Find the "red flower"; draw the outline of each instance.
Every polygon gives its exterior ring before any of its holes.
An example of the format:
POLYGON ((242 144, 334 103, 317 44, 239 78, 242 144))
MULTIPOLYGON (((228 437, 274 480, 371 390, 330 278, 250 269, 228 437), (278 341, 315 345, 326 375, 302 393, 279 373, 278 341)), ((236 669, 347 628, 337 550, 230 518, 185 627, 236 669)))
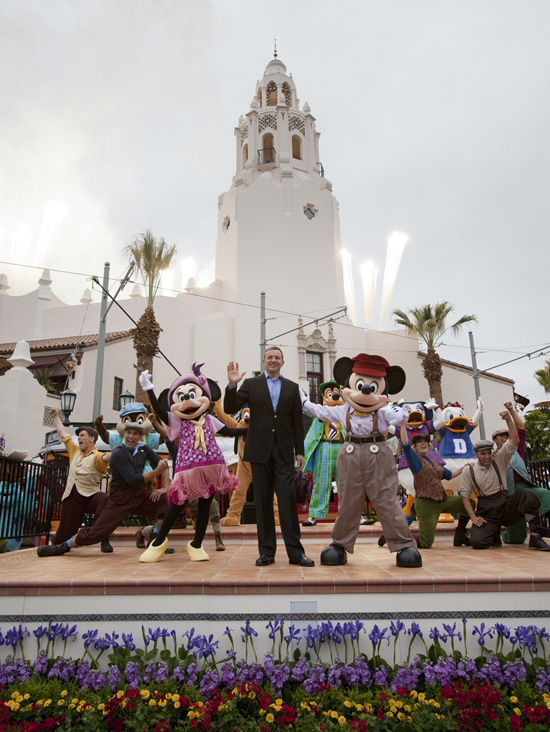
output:
POLYGON ((269 707, 272 702, 272 696, 268 694, 263 694, 259 699, 258 701, 260 708, 265 710, 269 707))

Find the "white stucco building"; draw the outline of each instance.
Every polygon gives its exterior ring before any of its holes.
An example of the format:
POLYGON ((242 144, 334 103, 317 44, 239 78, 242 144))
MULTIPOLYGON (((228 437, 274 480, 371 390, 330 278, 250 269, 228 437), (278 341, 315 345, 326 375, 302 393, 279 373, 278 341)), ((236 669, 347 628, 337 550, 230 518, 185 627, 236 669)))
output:
MULTIPOLYGON (((401 330, 380 333, 360 328, 342 311, 345 301, 338 203, 320 164, 319 133, 308 103, 301 105, 292 76, 278 57, 270 61, 256 87, 249 109, 243 113, 235 129, 236 161, 231 186, 218 200, 215 282, 199 290, 192 281, 177 297, 158 296, 153 306, 161 328, 160 348, 182 373, 189 370, 193 362, 205 363, 204 372, 224 385, 227 361, 236 359, 249 376, 260 368, 261 293, 265 293, 265 340, 282 347, 285 355, 284 375, 299 381, 304 388, 332 378, 332 365, 338 356, 353 356, 362 351, 384 355, 392 364, 400 364, 407 372, 407 385, 399 397, 409 400, 428 398, 427 384, 422 375, 418 342, 401 330)), ((23 296, 10 296, 8 279, 0 273, 0 356, 9 357, 17 341, 27 340, 39 365, 53 364, 57 374, 66 374, 63 366, 78 345, 80 362, 70 369, 68 384, 78 395, 72 421, 92 421, 100 306, 86 291, 79 305, 66 306, 55 292, 55 284, 45 270, 36 290, 23 296)), ((117 421, 117 393, 135 389, 135 358, 129 331, 134 325, 118 307, 112 307, 108 315, 101 408, 105 421, 117 421)), ((461 402, 470 417, 476 408, 471 368, 444 362, 443 393, 446 400, 461 402)), ((498 422, 498 411, 513 395, 513 381, 501 377, 483 375, 480 384, 486 407, 486 427, 489 432, 498 422)), ((4 377, 0 377, 0 418, 9 448, 21 447, 21 435, 1 403, 11 398, 4 377)), ((158 391, 171 384, 178 374, 163 358, 155 361, 153 380, 158 391)), ((146 306, 144 297, 129 296, 125 290, 119 300, 127 312, 137 321, 146 306)), ((40 420, 45 405, 37 405, 40 420)))

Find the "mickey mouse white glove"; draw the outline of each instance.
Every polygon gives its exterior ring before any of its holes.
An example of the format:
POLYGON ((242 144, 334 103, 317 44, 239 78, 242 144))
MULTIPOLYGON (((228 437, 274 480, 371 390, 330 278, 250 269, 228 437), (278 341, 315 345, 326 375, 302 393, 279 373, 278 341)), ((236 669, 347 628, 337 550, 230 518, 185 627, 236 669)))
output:
POLYGON ((140 385, 144 391, 148 391, 154 389, 154 385, 151 381, 151 373, 147 370, 142 372, 139 376, 139 381, 140 385))
POLYGON ((397 406, 390 406, 385 413, 386 419, 389 425, 393 425, 400 426, 406 424, 409 416, 409 411, 405 408, 397 406))
POLYGON ((478 424, 482 414, 483 414, 484 408, 483 402, 481 398, 478 398, 477 403, 477 409, 472 418, 472 424, 476 425, 478 424))

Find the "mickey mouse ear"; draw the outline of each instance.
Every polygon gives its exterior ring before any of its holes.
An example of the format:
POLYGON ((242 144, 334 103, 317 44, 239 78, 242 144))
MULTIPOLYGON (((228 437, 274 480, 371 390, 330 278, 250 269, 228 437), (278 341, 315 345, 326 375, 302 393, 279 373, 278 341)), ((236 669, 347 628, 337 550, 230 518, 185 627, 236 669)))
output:
POLYGON ((389 394, 395 394, 400 392, 404 388, 406 381, 406 375, 404 370, 398 366, 390 366, 387 371, 386 380, 387 390, 389 394))

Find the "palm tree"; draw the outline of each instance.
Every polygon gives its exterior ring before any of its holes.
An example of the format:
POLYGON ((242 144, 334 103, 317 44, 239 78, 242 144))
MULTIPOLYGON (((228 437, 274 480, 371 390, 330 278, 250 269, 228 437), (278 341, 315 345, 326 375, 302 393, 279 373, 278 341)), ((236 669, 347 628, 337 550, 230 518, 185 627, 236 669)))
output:
POLYGON ((414 335, 423 340, 426 345, 427 353, 423 362, 423 374, 428 382, 430 395, 438 404, 443 405, 443 400, 441 384, 442 373, 441 360, 435 349, 441 344, 442 337, 449 329, 453 336, 458 336, 463 325, 469 322, 477 322, 477 315, 464 315, 452 325, 446 326, 446 320, 454 307, 447 301, 433 305, 429 304, 411 309, 407 312, 397 309, 392 314, 395 319, 395 323, 405 327, 410 335, 414 335))
POLYGON ((547 360, 544 368, 539 370, 535 371, 535 378, 538 382, 544 389, 545 393, 550 394, 550 360, 547 360))
POLYGON ((143 402, 148 400, 139 383, 139 373, 144 370, 148 370, 152 375, 153 369, 153 359, 157 351, 160 333, 162 329, 156 320, 153 305, 159 286, 162 271, 169 267, 176 253, 176 245, 167 245, 163 238, 156 239, 148 228, 144 233, 140 234, 125 250, 130 259, 134 260, 139 273, 143 278, 147 293, 147 307, 138 321, 139 328, 132 329, 133 343, 137 355, 136 400, 143 402))

